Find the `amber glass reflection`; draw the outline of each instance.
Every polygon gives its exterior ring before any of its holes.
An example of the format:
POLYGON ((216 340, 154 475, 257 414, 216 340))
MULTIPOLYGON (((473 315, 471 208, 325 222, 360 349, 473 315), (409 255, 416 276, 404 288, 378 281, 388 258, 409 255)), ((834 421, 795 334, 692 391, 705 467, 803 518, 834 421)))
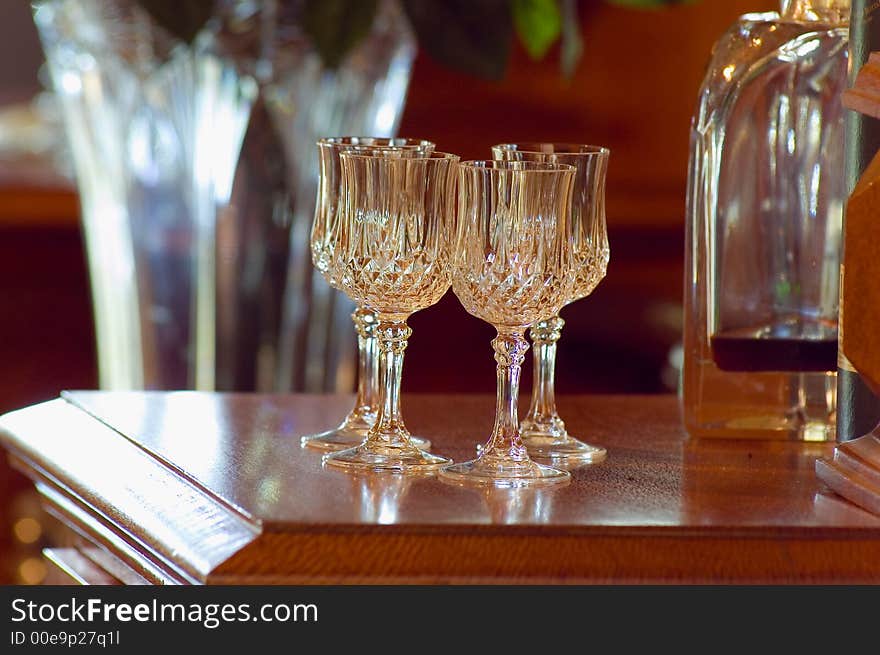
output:
MULTIPOLYGON (((512 161, 554 162, 572 165, 576 169, 571 209, 572 235, 571 251, 575 261, 575 283, 565 305, 588 296, 605 276, 610 255, 605 214, 605 180, 610 150, 603 147, 579 144, 539 143, 496 144, 492 149, 494 159, 512 161)), ((600 446, 586 443, 571 436, 557 410, 555 395, 555 372, 557 345, 565 322, 557 313, 543 318, 531 326, 529 333, 534 347, 533 388, 530 409, 520 426, 523 442, 533 456, 547 458, 563 463, 596 462, 606 458, 606 449, 600 446)))
POLYGON ((543 317, 554 315, 568 299, 573 278, 573 260, 570 247, 570 204, 575 168, 569 165, 546 163, 490 161, 462 163, 459 167, 456 246, 452 269, 454 292, 469 313, 490 323, 496 328, 497 336, 492 342, 497 364, 497 399, 495 424, 491 435, 475 460, 445 468, 439 473, 444 479, 458 483, 515 486, 564 482, 570 478, 568 472, 532 462, 521 440, 518 421, 517 404, 521 366, 528 347, 524 334, 526 328, 543 317))
POLYGON ((450 463, 449 459, 424 452, 414 444, 401 414, 400 391, 404 353, 411 331, 406 322, 410 314, 436 304, 451 284, 450 259, 454 216, 451 210, 454 170, 459 157, 443 153, 417 158, 380 157, 344 152, 340 154, 342 180, 339 212, 328 234, 328 273, 357 304, 374 312, 378 320, 376 329, 379 342, 380 376, 377 417, 364 442, 356 447, 324 455, 324 462, 332 466, 419 473, 433 470, 450 463))
MULTIPOLYGON (((328 239, 329 231, 336 217, 341 179, 339 153, 348 151, 371 156, 416 157, 429 155, 435 146, 431 141, 402 138, 353 137, 332 137, 319 140, 317 145, 319 153, 319 181, 315 215, 311 233, 311 246, 312 262, 333 288, 340 288, 328 266, 331 243, 328 239)), ((359 306, 352 314, 358 345, 358 382, 355 406, 338 427, 321 433, 302 437, 303 445, 326 451, 345 449, 361 443, 374 423, 377 413, 378 365, 378 341, 376 337, 377 317, 373 311, 359 306)), ((430 441, 414 438, 416 445, 424 449, 430 448, 430 441)))

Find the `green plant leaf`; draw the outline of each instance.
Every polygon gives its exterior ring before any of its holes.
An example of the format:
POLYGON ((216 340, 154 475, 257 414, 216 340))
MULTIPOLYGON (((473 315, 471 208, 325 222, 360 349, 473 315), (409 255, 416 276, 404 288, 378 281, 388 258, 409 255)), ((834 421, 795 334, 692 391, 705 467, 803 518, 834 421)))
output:
POLYGON ((352 48, 369 33, 378 5, 378 0, 306 0, 303 17, 303 29, 309 35, 325 66, 334 69, 338 67, 352 48))
POLYGON ((487 79, 497 80, 503 77, 508 60, 513 33, 510 0, 402 0, 405 11, 417 35, 419 43, 426 53, 446 67, 487 79))
POLYGON ((580 31, 580 24, 577 11, 576 0, 560 0, 562 15, 562 42, 560 63, 562 72, 565 77, 570 79, 573 75, 581 58, 583 50, 583 44, 580 31))
POLYGON ((562 31, 562 20, 558 5, 556 0, 512 0, 513 22, 520 40, 531 58, 537 60, 542 58, 550 47, 559 37, 562 31))
POLYGON ((191 43, 197 34, 209 19, 214 9, 215 0, 137 0, 141 7, 149 14, 153 21, 175 37, 187 44, 191 43))

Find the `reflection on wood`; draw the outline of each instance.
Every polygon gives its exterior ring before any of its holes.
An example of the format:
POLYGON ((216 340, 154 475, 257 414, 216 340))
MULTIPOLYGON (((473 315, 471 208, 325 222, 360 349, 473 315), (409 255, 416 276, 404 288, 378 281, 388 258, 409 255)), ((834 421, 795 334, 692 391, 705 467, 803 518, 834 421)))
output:
POLYGON ((874 432, 841 444, 836 447, 832 458, 816 460, 816 475, 836 492, 853 503, 875 514, 880 516, 880 437, 876 428, 874 432))
POLYGON ((79 550, 72 548, 61 548, 59 549, 45 549, 43 554, 49 565, 49 570, 44 584, 53 585, 119 585, 119 581, 82 554, 79 550))
MULTIPOLYGON (((320 454, 300 447, 298 436, 335 423, 350 407, 351 397, 178 393, 72 392, 59 399, 0 417, 0 441, 38 486, 48 505, 79 536, 81 551, 120 580, 169 584, 443 582, 880 582, 880 518, 834 499, 812 471, 817 458, 830 456, 832 444, 688 440, 680 425, 676 400, 670 396, 561 396, 559 407, 576 433, 608 448, 607 461, 574 469, 571 485, 532 494, 453 487, 432 477, 356 476, 321 466, 320 454)), ((434 442, 436 451, 463 461, 492 427, 493 399, 487 396, 415 396, 406 398, 407 423, 434 442)))
POLYGON ((125 440, 114 431, 62 400, 37 405, 39 410, 22 410, 4 416, 4 429, 14 434, 27 435, 22 450, 15 453, 27 472, 40 483, 42 492, 65 514, 79 513, 83 524, 94 523, 132 548, 150 553, 156 563, 188 581, 202 581, 215 566, 255 536, 257 528, 210 499, 125 440))

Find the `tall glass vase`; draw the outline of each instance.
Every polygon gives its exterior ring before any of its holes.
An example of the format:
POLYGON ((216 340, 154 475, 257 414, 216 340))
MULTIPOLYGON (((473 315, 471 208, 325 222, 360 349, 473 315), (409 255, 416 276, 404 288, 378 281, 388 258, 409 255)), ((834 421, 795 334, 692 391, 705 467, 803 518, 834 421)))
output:
POLYGON ((137 0, 37 0, 33 12, 69 138, 80 198, 93 301, 101 387, 105 389, 173 389, 291 391, 350 390, 356 373, 350 302, 329 287, 311 265, 308 235, 314 211, 318 170, 314 145, 319 137, 345 134, 394 135, 402 111, 416 44, 397 1, 382 0, 370 31, 334 70, 326 67, 301 28, 304 3, 293 0, 215 0, 213 12, 190 43, 178 39, 157 23, 137 0))

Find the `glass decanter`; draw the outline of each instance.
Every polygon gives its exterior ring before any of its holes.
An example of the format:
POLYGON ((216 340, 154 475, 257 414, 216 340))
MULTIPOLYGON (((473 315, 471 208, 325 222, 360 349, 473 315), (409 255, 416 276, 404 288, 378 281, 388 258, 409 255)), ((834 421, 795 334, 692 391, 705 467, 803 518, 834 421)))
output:
POLYGON ((691 435, 826 440, 833 438, 836 407, 837 322, 842 210, 845 202, 844 155, 844 112, 840 97, 847 84, 849 0, 782 0, 780 12, 747 14, 741 17, 715 45, 692 124, 687 216, 684 350, 682 404, 686 427, 691 435))

